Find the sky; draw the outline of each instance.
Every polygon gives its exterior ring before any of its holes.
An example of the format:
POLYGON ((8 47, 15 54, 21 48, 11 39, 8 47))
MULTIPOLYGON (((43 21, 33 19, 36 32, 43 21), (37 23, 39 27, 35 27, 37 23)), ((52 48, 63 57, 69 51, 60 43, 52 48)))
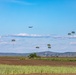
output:
MULTIPOLYGON (((19 40, 16 36, 24 36, 37 37, 39 40, 39 38, 51 36, 51 38, 53 38, 52 44, 53 44, 54 48, 53 46, 52 52, 54 49, 54 51, 58 51, 59 50, 61 52, 70 51, 72 51, 72 48, 74 52, 76 49, 75 44, 76 46, 76 35, 68 37, 68 36, 66 35, 72 31, 75 31, 76 33, 76 0, 0 0, 0 37, 1 35, 0 44, 0 52, 18 52, 22 52, 21 49, 23 49, 23 52, 29 52, 31 51, 24 51, 25 47, 21 45, 20 49, 19 47, 17 50, 17 47, 19 45, 16 45, 16 50, 13 50, 14 49, 11 45, 10 47, 12 47, 12 50, 14 51, 10 51, 9 44, 11 44, 9 40, 11 39, 9 38, 3 38, 5 37, 1 38, 3 36, 9 35, 15 38, 19 40), (9 50, 5 50, 7 46, 8 43, 8 47, 7 49, 9 50), (34 26, 31 28, 29 28, 29 26, 34 26), (59 48, 61 45, 61 49, 59 49, 59 48), (71 39, 70 41, 69 39, 70 37, 71 39), (68 46, 72 45, 71 46, 71 47, 68 46), (57 39, 54 39, 55 38, 57 39), (61 38, 63 39, 60 39, 61 38), (67 39, 68 38, 68 41, 67 39), (63 50, 61 51, 60 50, 63 50), (18 50, 19 49, 19 51, 18 50)), ((37 41, 37 43, 44 45, 42 46, 44 47, 47 43, 47 38, 46 41, 38 42, 40 41, 35 40, 31 38, 32 40, 30 41, 34 42, 34 43, 33 46, 37 44, 35 42, 37 41), (42 44, 45 43, 45 45, 42 44), (33 40, 35 41, 32 41, 33 40)), ((36 51, 36 49, 29 49, 29 50, 33 51, 32 50, 36 51)), ((46 50, 46 47, 45 49, 41 48, 43 49, 42 51, 46 50)), ((49 40, 48 42, 50 43, 52 42, 49 42, 50 41, 50 37, 49 40)), ((20 41, 22 44, 23 42, 24 41, 20 41)), ((20 38, 22 40, 24 39, 22 37, 22 39, 20 38)), ((28 43, 28 45, 30 44, 32 43, 28 43)), ((17 43, 20 42, 18 41, 17 41, 17 43)), ((30 48, 32 48, 31 46, 30 48)), ((34 46, 33 48, 35 48, 34 46)), ((28 46, 27 47, 28 49, 28 46)))
POLYGON ((65 35, 69 32, 74 31, 76 31, 76 0, 0 0, 0 35, 13 34, 23 33, 34 34, 54 34, 65 35), (28 26, 33 26, 33 28, 31 29, 28 28, 28 26))

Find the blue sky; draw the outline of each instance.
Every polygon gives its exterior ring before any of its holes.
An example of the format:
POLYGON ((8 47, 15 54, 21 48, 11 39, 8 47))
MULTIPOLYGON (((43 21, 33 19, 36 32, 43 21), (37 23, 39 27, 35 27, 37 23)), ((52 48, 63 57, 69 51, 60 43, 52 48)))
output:
POLYGON ((70 51, 76 52, 76 34, 74 35, 68 36, 67 34, 71 32, 71 31, 75 31, 76 33, 76 0, 0 0, 0 37, 0 52, 14 52, 20 53, 38 51, 43 51, 48 50, 47 45, 48 43, 52 44, 52 49, 49 51, 62 52, 68 52, 66 51, 72 52, 70 51), (11 41, 12 38, 15 38, 16 40, 14 48, 13 47, 13 43, 11 41), (39 46, 40 46, 40 49, 38 50, 34 47, 39 46), (10 35, 12 37, 5 37, 5 34, 6 35, 10 35), (24 38, 24 36, 27 36, 31 38, 24 38), (33 28, 28 28, 29 26, 33 26, 33 28), (48 38, 46 37, 51 36, 48 38), (3 35, 4 37, 2 37, 3 35), (27 41, 27 45, 26 43, 27 41))
POLYGON ((13 34, 23 33, 38 34, 54 34, 63 35, 67 35, 67 33, 73 30, 75 31, 76 29, 76 0, 0 0, 0 35, 13 34), (28 26, 33 26, 33 28, 31 29, 28 28, 28 26))

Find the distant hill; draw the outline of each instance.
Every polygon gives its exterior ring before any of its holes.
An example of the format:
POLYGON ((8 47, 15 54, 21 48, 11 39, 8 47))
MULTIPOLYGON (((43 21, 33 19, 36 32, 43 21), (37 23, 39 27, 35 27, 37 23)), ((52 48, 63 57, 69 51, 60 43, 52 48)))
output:
POLYGON ((76 52, 67 52, 61 53, 48 51, 44 51, 46 52, 42 52, 36 53, 40 56, 45 56, 58 57, 76 57, 76 52))
MULTIPOLYGON (((67 52, 61 53, 48 51, 43 51, 45 52, 34 52, 38 55, 41 56, 45 56, 58 57, 76 57, 76 52, 67 52)), ((0 56, 27 56, 32 53, 0 53, 0 56)))

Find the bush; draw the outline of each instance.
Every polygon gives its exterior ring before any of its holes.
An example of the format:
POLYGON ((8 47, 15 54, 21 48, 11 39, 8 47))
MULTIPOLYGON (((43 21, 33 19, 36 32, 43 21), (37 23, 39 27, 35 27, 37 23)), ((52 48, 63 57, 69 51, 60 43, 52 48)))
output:
POLYGON ((40 58, 40 56, 36 56, 38 55, 36 53, 32 53, 27 57, 32 58, 40 58))

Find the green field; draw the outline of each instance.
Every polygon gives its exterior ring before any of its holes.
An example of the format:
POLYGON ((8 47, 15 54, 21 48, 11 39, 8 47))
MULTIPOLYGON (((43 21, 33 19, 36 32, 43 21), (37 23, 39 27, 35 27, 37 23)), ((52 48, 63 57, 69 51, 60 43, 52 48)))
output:
POLYGON ((0 65, 0 74, 24 74, 37 73, 58 73, 56 74, 61 73, 61 74, 70 73, 76 73, 76 67, 72 66, 67 67, 65 66, 56 67, 50 66, 22 66, 8 65, 0 65))
POLYGON ((44 60, 57 61, 66 61, 64 62, 68 61, 69 63, 69 61, 74 62, 76 62, 76 58, 74 57, 47 57, 43 58, 43 57, 39 59, 44 60))

